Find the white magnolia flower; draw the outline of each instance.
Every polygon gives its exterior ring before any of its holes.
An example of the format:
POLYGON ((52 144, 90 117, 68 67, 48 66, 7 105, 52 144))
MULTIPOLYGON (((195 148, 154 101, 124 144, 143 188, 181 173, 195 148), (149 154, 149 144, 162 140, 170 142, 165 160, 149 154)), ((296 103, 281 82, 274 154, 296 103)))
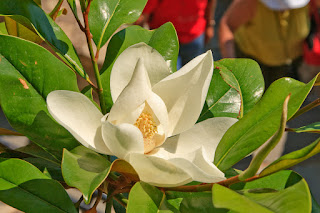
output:
POLYGON ((214 118, 195 124, 200 114, 205 101, 213 70, 213 59, 210 51, 197 57, 175 73, 171 73, 163 57, 154 49, 143 43, 139 43, 128 48, 119 56, 114 65, 111 74, 111 93, 114 104, 109 114, 103 115, 87 97, 79 93, 68 91, 52 91, 47 98, 48 109, 52 116, 74 136, 80 143, 98 152, 116 156, 129 162, 137 172, 141 180, 156 186, 161 186, 165 187, 182 185, 192 181, 196 181, 210 183, 220 181, 225 178, 223 173, 212 163, 217 145, 224 134, 230 126, 238 120, 231 118, 214 118))

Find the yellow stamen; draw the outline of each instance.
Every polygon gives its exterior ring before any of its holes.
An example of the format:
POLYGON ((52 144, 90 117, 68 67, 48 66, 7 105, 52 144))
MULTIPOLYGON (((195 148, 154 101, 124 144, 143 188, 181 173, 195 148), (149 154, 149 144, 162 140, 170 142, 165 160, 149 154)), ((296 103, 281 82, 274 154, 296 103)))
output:
POLYGON ((146 112, 142 112, 139 117, 134 124, 141 132, 143 136, 144 140, 144 145, 145 153, 146 153, 150 151, 155 147, 155 143, 152 140, 153 136, 158 132, 156 123, 155 122, 151 114, 146 112))

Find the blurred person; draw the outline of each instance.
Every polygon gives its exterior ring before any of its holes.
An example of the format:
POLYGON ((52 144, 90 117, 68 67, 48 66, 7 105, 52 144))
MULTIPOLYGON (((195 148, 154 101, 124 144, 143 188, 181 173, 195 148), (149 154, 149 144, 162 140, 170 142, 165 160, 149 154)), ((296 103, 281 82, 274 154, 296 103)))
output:
POLYGON ((177 67, 180 68, 191 60, 205 51, 204 44, 212 38, 214 34, 214 30, 213 11, 216 0, 149 0, 142 14, 135 24, 142 26, 148 24, 151 30, 157 28, 167 22, 172 22, 177 32, 180 45, 178 61, 177 67))
POLYGON ((266 89, 274 81, 285 76, 298 79, 297 71, 302 61, 303 47, 303 43, 309 32, 308 0, 234 0, 220 22, 219 34, 220 38, 220 46, 223 57, 233 57, 252 58, 258 62, 262 70, 265 81, 266 89))
MULTIPOLYGON (((320 71, 320 0, 310 0, 309 5, 309 13, 311 24, 310 28, 310 32, 307 37, 304 43, 304 59, 302 65, 299 69, 299 76, 302 81, 306 83, 316 76, 320 71)), ((316 87, 312 89, 310 94, 309 99, 320 98, 320 87, 316 87)))
POLYGON ((216 4, 212 6, 214 6, 213 12, 214 10, 214 16, 213 14, 214 20, 213 18, 215 24, 214 27, 214 35, 205 45, 206 50, 212 50, 213 56, 215 61, 219 60, 222 58, 219 45, 219 33, 215 33, 218 32, 220 24, 220 21, 226 11, 233 0, 216 0, 216 4))

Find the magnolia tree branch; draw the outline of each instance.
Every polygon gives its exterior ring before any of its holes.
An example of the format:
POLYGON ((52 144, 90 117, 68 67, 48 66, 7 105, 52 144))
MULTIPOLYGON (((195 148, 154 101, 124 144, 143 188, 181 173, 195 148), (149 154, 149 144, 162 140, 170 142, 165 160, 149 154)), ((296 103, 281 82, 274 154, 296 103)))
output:
POLYGON ((54 20, 56 19, 62 4, 64 0, 59 0, 55 7, 54 8, 50 13, 49 16, 54 20))
POLYGON ((90 31, 89 24, 88 16, 90 11, 90 7, 92 0, 88 0, 88 3, 84 13, 83 11, 83 15, 85 26, 85 33, 89 50, 92 64, 93 66, 94 71, 96 80, 97 82, 97 91, 99 98, 101 109, 103 114, 107 114, 107 110, 104 103, 105 102, 103 94, 103 89, 101 81, 100 74, 97 62, 97 58, 95 56, 93 49, 92 39, 92 35, 90 31))
POLYGON ((241 182, 249 182, 257 179, 261 177, 257 176, 255 176, 242 181, 239 179, 239 175, 238 175, 216 183, 211 183, 196 185, 183 186, 166 188, 161 188, 161 190, 166 191, 171 191, 190 192, 196 192, 211 191, 214 184, 218 184, 223 186, 228 187, 233 184, 241 182))

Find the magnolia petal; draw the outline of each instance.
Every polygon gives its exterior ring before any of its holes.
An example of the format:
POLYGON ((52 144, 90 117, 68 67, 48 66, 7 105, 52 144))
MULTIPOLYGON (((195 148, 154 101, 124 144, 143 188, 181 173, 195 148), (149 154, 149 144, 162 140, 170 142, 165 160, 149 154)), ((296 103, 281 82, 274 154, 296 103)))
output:
POLYGON ((225 179, 224 173, 219 170, 207 157, 203 147, 202 147, 192 152, 185 154, 173 154, 168 152, 162 148, 161 148, 156 151, 151 155, 167 160, 190 175, 193 181, 203 182, 208 183, 212 183, 221 181, 225 179))
POLYGON ((151 87, 147 72, 144 66, 143 61, 145 59, 138 59, 136 66, 131 79, 127 86, 123 90, 116 100, 115 104, 113 106, 107 119, 110 123, 111 122, 116 125, 120 123, 129 123, 133 124, 139 116, 143 110, 145 101, 152 95, 151 87))
POLYGON ((178 134, 192 127, 196 122, 200 114, 204 104, 211 79, 213 71, 213 60, 211 51, 209 51, 192 60, 178 71, 165 78, 153 86, 152 90, 161 97, 161 99, 165 102, 168 111, 170 128, 172 135, 178 134))
POLYGON ((174 154, 185 154, 190 153, 202 147, 203 147, 210 162, 212 162, 214 158, 216 148, 218 145, 221 139, 225 133, 234 123, 238 121, 238 120, 234 118, 224 117, 217 117, 215 118, 211 118, 196 124, 190 129, 178 135, 168 138, 165 142, 161 147, 167 151, 174 154))
POLYGON ((154 93, 152 93, 152 94, 148 99, 146 102, 146 106, 145 111, 151 114, 154 119, 158 129, 157 133, 154 138, 155 144, 156 147, 162 145, 165 140, 165 139, 168 134, 168 129, 169 125, 168 120, 168 114, 165 103, 162 100, 159 96, 154 93))
POLYGON ((144 154, 144 144, 142 135, 138 128, 130 124, 125 123, 117 125, 114 125, 106 120, 106 116, 101 120, 102 124, 102 136, 105 143, 116 157, 124 159, 128 153, 139 153, 144 154))
POLYGON ((170 71, 164 59, 159 52, 144 43, 139 43, 134 45, 133 45, 128 48, 121 53, 114 64, 111 72, 110 81, 110 85, 112 98, 114 102, 115 102, 122 91, 128 84, 132 76, 137 62, 139 58, 143 58, 146 70, 150 79, 150 82, 152 86, 167 76, 170 75, 170 71))
POLYGON ((141 181, 143 181, 155 186, 162 187, 171 187, 183 185, 192 181, 191 177, 187 173, 170 162, 161 158, 156 157, 147 155, 139 154, 135 154, 133 153, 128 155, 126 159, 133 167, 138 174, 141 181))
POLYGON ((100 121, 103 116, 102 114, 96 107, 86 96, 82 94, 77 92, 60 90, 57 90, 50 93, 47 97, 47 106, 50 113, 56 121, 70 132, 81 144, 98 152, 105 154, 112 154, 108 148, 103 141, 101 133, 101 121, 100 121))

